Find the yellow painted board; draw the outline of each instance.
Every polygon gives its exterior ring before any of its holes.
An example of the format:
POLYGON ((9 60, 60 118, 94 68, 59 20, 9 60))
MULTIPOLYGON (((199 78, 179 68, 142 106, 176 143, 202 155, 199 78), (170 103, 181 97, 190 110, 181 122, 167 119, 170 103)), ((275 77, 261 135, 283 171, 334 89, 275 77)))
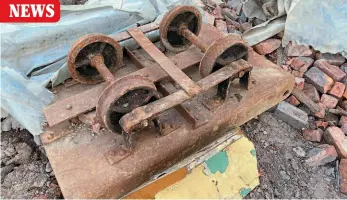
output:
POLYGON ((156 199, 179 198, 215 198, 213 199, 222 198, 242 198, 245 196, 259 184, 259 178, 257 166, 257 160, 253 143, 243 136, 220 152, 210 158, 206 161, 195 168, 182 180, 157 193, 155 197, 156 199))

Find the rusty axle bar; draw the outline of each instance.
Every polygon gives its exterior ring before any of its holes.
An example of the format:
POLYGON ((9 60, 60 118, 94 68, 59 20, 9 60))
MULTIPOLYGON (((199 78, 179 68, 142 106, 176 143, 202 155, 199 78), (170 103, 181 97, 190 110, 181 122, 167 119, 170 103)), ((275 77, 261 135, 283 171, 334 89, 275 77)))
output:
MULTIPOLYGON (((134 129, 140 128, 141 124, 155 117, 162 112, 182 103, 191 98, 184 90, 179 90, 179 91, 144 106, 135 109, 131 112, 123 116, 120 120, 120 124, 126 133, 131 134, 134 129)), ((215 86, 223 81, 227 79, 234 79, 238 77, 246 71, 251 71, 252 67, 245 61, 241 59, 230 64, 213 73, 197 82, 197 84, 202 90, 204 92, 215 86)))
POLYGON ((90 60, 91 65, 96 68, 107 83, 111 83, 115 81, 116 80, 112 73, 110 71, 106 66, 104 62, 104 59, 102 55, 94 55, 90 60))
POLYGON ((180 34, 183 36, 196 46, 204 53, 206 52, 209 47, 209 45, 208 45, 196 35, 192 32, 185 26, 181 26, 180 29, 180 34))

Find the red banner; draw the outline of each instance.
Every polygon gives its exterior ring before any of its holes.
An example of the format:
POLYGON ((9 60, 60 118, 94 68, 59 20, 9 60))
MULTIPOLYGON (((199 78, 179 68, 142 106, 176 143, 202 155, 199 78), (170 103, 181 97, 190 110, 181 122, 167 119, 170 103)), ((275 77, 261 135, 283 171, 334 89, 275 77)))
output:
POLYGON ((60 18, 60 5, 59 0, 0 0, 0 22, 18 23, 33 22, 37 23, 58 22, 60 18))

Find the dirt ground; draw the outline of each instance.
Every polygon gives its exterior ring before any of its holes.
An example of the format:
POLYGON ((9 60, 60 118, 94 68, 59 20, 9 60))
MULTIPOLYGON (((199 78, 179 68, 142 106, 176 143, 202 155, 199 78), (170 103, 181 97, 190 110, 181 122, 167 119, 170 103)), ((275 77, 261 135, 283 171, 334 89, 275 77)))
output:
MULTIPOLYGON (((246 197, 249 198, 323 198, 347 198, 346 196, 338 192, 336 175, 335 162, 319 167, 309 167, 305 165, 304 161, 307 156, 307 152, 316 145, 310 142, 304 141, 301 134, 285 123, 279 120, 270 113, 266 112, 257 119, 249 122, 242 127, 249 137, 254 143, 257 151, 258 165, 261 174, 259 186, 246 197)), ((63 198, 47 158, 42 147, 38 147, 34 142, 32 136, 26 130, 18 132, 12 131, 1 133, 1 198, 63 198)))

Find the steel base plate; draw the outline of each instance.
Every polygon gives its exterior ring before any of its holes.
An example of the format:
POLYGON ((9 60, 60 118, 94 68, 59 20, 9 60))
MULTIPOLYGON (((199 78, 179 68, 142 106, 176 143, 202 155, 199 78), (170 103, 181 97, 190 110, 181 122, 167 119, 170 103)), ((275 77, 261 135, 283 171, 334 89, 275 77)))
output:
MULTIPOLYGON (((253 64, 252 77, 256 82, 250 91, 238 86, 238 82, 231 86, 229 94, 233 94, 221 105, 214 109, 209 110, 202 103, 216 93, 215 89, 191 100, 194 102, 183 105, 186 111, 180 112, 173 108, 161 114, 172 124, 180 125, 166 135, 158 135, 155 127, 151 125, 134 135, 132 152, 121 149, 124 143, 122 136, 108 131, 103 131, 99 134, 93 134, 90 126, 83 124, 72 125, 67 121, 46 129, 46 133, 42 134, 43 140, 47 135, 54 136, 62 132, 71 134, 44 145, 48 157, 65 198, 119 198, 151 179, 152 176, 172 166, 226 133, 232 127, 241 125, 277 104, 288 96, 294 86, 294 77, 256 53, 250 47, 248 63, 253 64), (208 121, 196 127, 188 120, 182 116, 182 113, 189 113, 191 104, 201 113, 208 113, 208 121), (241 98, 234 98, 236 96, 241 98)), ((210 25, 203 25, 200 36, 204 40, 212 38, 217 39, 223 34, 210 25)), ((69 96, 85 90, 79 84, 59 92, 58 96, 69 96)), ((200 77, 198 66, 187 70, 187 74, 195 80, 200 77)), ((133 71, 138 69, 125 58, 124 62, 127 66, 123 70, 133 71)), ((197 48, 197 55, 203 56, 197 48)), ((123 74, 121 69, 117 74, 123 74)))

